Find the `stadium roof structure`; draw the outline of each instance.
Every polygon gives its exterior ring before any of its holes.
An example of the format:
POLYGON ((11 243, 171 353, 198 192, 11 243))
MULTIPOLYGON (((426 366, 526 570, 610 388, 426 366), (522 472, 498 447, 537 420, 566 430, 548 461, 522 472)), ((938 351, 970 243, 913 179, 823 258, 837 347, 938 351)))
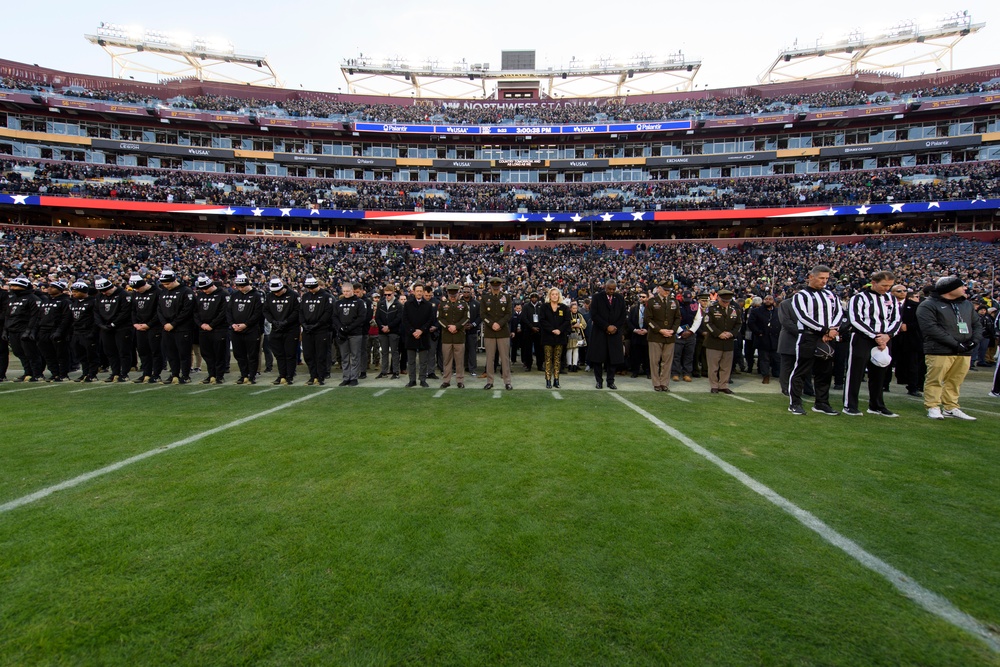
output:
POLYGON ((496 94, 497 87, 503 83, 537 82, 541 93, 550 99, 561 98, 612 97, 688 91, 693 90, 693 82, 701 67, 701 61, 687 59, 681 51, 659 59, 641 53, 624 62, 614 62, 607 56, 592 64, 573 58, 568 65, 540 69, 516 70, 492 69, 489 63, 459 62, 443 67, 436 60, 413 66, 402 57, 380 58, 364 56, 342 60, 340 68, 351 94, 371 94, 407 98, 492 99, 496 94))
POLYGON ((112 77, 124 79, 134 74, 154 74, 158 82, 189 78, 208 81, 281 87, 282 83, 265 55, 238 53, 232 43, 225 39, 197 37, 191 35, 158 31, 101 21, 95 33, 83 36, 90 42, 99 46, 110 55, 112 64, 112 77))
POLYGON ((968 11, 962 11, 948 16, 930 26, 920 26, 911 20, 903 21, 871 37, 860 30, 856 30, 843 39, 833 43, 821 44, 806 48, 791 47, 780 52, 769 68, 757 78, 759 83, 777 83, 842 75, 853 75, 860 72, 887 73, 905 76, 905 67, 927 65, 935 69, 952 70, 953 48, 965 37, 982 29, 986 23, 974 23, 968 11))

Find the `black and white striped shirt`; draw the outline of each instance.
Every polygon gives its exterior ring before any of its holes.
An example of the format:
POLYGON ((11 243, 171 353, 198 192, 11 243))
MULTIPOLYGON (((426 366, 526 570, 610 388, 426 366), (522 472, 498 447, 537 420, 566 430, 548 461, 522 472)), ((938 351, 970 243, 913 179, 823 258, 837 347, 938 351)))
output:
POLYGON ((838 326, 843 317, 843 307, 837 296, 829 289, 814 289, 807 286, 792 297, 792 308, 797 320, 799 331, 812 331, 823 334, 829 329, 838 326))
POLYGON ((847 317, 855 330, 869 338, 873 338, 881 334, 886 334, 891 337, 895 335, 901 326, 901 313, 898 300, 890 294, 879 294, 874 291, 866 289, 856 294, 849 299, 847 317))

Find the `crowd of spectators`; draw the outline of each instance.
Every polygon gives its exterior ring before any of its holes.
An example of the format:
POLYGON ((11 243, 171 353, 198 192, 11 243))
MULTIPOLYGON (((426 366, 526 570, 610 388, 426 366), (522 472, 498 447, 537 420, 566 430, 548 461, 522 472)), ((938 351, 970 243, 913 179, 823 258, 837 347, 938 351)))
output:
POLYGON ((71 195, 93 198, 181 203, 203 202, 225 206, 323 208, 357 210, 445 210, 463 212, 517 211, 548 212, 687 210, 828 205, 859 205, 868 203, 986 199, 1000 197, 1000 161, 970 162, 903 168, 797 175, 602 183, 528 184, 415 183, 386 181, 344 181, 291 177, 253 176, 23 159, 0 159, 0 190, 9 194, 71 195), (24 178, 15 166, 35 167, 33 178, 24 178))
POLYGON ((639 244, 623 251, 598 244, 566 244, 515 251, 501 244, 425 246, 419 253, 401 241, 370 242, 354 240, 314 247, 303 242, 245 237, 212 243, 184 236, 121 234, 95 239, 68 231, 56 232, 0 227, 0 273, 7 277, 23 274, 34 280, 92 280, 100 274, 123 286, 133 271, 154 278, 165 267, 173 269, 188 282, 201 271, 226 284, 240 271, 245 271, 259 288, 275 275, 298 290, 307 274, 335 287, 343 280, 362 282, 370 292, 390 283, 405 289, 419 278, 437 290, 452 281, 482 290, 488 277, 501 276, 514 299, 525 300, 532 292, 559 285, 572 299, 592 294, 607 279, 616 279, 628 299, 650 288, 662 277, 672 277, 683 290, 711 292, 728 286, 742 296, 782 294, 789 286, 800 284, 811 267, 823 263, 833 268, 830 286, 844 297, 862 287, 875 269, 889 269, 897 275, 897 282, 915 290, 943 275, 955 274, 971 285, 970 296, 991 295, 998 286, 993 269, 1000 259, 1000 247, 955 236, 868 237, 859 243, 839 244, 836 240, 750 241, 724 249, 698 242, 639 244))
POLYGON ((1000 89, 1000 80, 914 89, 895 94, 867 92, 851 88, 769 97, 754 95, 691 97, 668 102, 631 102, 627 98, 611 98, 558 106, 538 105, 447 107, 436 103, 418 104, 405 100, 398 104, 371 104, 341 99, 339 95, 320 93, 292 93, 283 102, 222 95, 201 95, 160 100, 146 94, 120 90, 86 90, 74 87, 66 90, 57 90, 24 80, 5 78, 0 81, 0 87, 35 91, 46 90, 89 99, 212 111, 383 122, 430 122, 452 124, 548 123, 556 124, 615 121, 652 121, 697 116, 727 116, 887 103, 899 99, 935 97, 983 92, 1000 89))

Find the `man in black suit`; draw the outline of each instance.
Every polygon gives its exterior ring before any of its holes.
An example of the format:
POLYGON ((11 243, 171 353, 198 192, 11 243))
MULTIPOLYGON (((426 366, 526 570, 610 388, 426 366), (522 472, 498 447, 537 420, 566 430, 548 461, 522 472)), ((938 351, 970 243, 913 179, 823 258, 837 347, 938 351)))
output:
POLYGON ((647 293, 641 292, 638 303, 629 309, 627 319, 628 330, 630 335, 629 360, 630 360, 631 377, 636 379, 640 375, 650 376, 647 331, 644 326, 645 309, 648 297, 647 293))
POLYGON ((522 359, 526 370, 531 371, 533 360, 537 363, 538 371, 544 370, 544 363, 541 339, 539 294, 532 291, 529 296, 529 300, 522 305, 522 323, 527 326, 527 334, 522 353, 522 359))
POLYGON ((609 389, 617 389, 614 382, 616 367, 624 363, 623 331, 627 323, 626 308, 624 300, 621 295, 616 293, 617 283, 613 280, 608 280, 605 285, 605 294, 595 295, 591 303, 592 331, 588 347, 588 362, 594 370, 597 389, 603 388, 602 371, 606 365, 607 384, 609 389))
POLYGON ((469 321, 463 326, 466 334, 465 353, 466 372, 473 377, 477 377, 478 365, 477 354, 481 324, 480 302, 476 299, 471 285, 466 285, 463 291, 463 298, 468 307, 469 321))

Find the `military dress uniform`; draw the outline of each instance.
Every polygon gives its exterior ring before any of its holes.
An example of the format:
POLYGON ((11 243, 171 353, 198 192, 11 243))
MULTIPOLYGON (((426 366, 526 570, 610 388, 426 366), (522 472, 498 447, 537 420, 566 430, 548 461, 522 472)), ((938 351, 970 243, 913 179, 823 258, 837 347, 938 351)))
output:
POLYGON ((319 283, 312 276, 308 276, 304 284, 306 289, 300 300, 300 318, 302 325, 302 355, 310 373, 307 385, 322 385, 329 375, 334 306, 333 296, 326 290, 317 288, 319 283))
MULTIPOLYGON (((228 322, 231 333, 233 354, 240 372, 240 377, 235 383, 240 384, 256 384, 256 378, 258 374, 263 316, 263 294, 254 287, 245 292, 238 288, 231 296, 228 307, 228 322)), ((238 274, 234 282, 237 288, 249 286, 249 279, 244 275, 238 274)))
POLYGON ((69 309, 70 298, 66 293, 66 284, 61 281, 55 281, 50 284, 50 290, 56 290, 57 294, 52 293, 40 303, 40 313, 38 343, 39 350, 42 355, 51 374, 50 381, 60 382, 68 378, 70 367, 70 351, 69 346, 72 323, 72 315, 69 309))
POLYGON ((458 293, 460 286, 456 284, 450 284, 446 289, 450 296, 439 304, 437 310, 437 319, 441 333, 443 372, 441 388, 449 387, 454 365, 458 388, 464 388, 465 356, 466 335, 465 326, 470 320, 469 303, 459 298, 453 302, 450 297, 458 293), (449 326, 454 326, 456 330, 453 334, 449 330, 449 326))
POLYGON ((157 312, 158 318, 163 327, 162 344, 164 357, 170 369, 170 377, 164 379, 164 383, 184 384, 189 382, 194 324, 194 293, 189 287, 178 282, 175 274, 172 270, 164 269, 161 273, 159 280, 163 288, 157 303, 157 312))
POLYGON ((208 276, 201 275, 196 283, 198 291, 195 297, 195 306, 194 317, 199 333, 199 343, 208 374, 201 384, 222 384, 228 366, 227 353, 229 347, 228 330, 228 311, 229 295, 227 291, 218 287, 208 276))
MULTIPOLYGON (((486 375, 487 383, 483 389, 492 389, 494 381, 495 360, 498 352, 500 357, 502 378, 506 389, 512 390, 510 355, 509 351, 510 339, 509 323, 513 312, 511 297, 502 291, 495 294, 491 288, 484 295, 480 302, 484 337, 486 360, 486 375)), ((503 279, 494 276, 489 282, 491 286, 503 285, 503 279)))
POLYGON ((140 376, 135 383, 161 382, 160 375, 163 369, 162 338, 163 330, 157 314, 158 307, 159 289, 154 286, 148 286, 145 280, 140 275, 133 275, 128 283, 134 288, 132 300, 132 320, 135 331, 135 341, 139 360, 140 376))
POLYGON ((731 300, 725 303, 721 302, 726 296, 733 297, 733 291, 723 289, 718 292, 720 300, 711 304, 708 308, 702 325, 707 335, 704 341, 711 393, 734 393, 728 386, 733 365, 735 342, 742 325, 742 311, 731 300), (725 339, 720 336, 727 332, 731 335, 725 339))
MULTIPOLYGON (((665 298, 658 293, 651 296, 645 304, 645 315, 643 325, 647 332, 649 366, 653 386, 655 391, 667 391, 672 370, 676 338, 675 334, 681 323, 681 311, 677 301, 668 294, 665 298), (673 332, 668 336, 662 336, 661 329, 673 332)), ((668 282, 661 285, 667 286, 668 282)))
POLYGON ((111 373, 105 382, 123 382, 127 380, 133 359, 134 331, 132 324, 132 312, 131 295, 120 287, 116 287, 106 279, 98 278, 95 282, 95 287, 100 294, 96 297, 95 320, 100 331, 100 340, 103 349, 108 358, 111 373))
POLYGON ((280 278, 272 278, 268 285, 269 292, 266 296, 263 310, 265 318, 271 323, 270 344, 278 371, 278 377, 271 383, 277 385, 288 385, 293 383, 296 369, 296 355, 300 332, 299 317, 299 300, 297 294, 286 287, 280 278))
POLYGON ((96 378, 99 367, 96 328, 93 312, 95 300, 89 293, 89 287, 85 282, 79 281, 73 284, 71 288, 72 299, 69 306, 72 318, 72 329, 71 346, 72 356, 80 363, 82 374, 75 382, 93 382, 96 378))

